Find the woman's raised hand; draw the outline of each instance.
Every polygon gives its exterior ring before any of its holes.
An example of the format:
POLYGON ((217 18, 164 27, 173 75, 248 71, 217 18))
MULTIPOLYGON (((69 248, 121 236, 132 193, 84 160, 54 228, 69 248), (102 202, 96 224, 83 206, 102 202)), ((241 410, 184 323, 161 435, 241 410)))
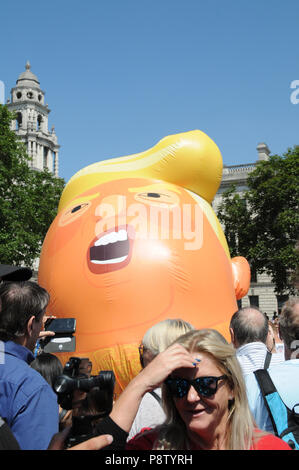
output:
POLYGON ((176 343, 171 346, 159 354, 140 372, 136 378, 141 383, 142 381, 146 391, 149 391, 160 386, 165 379, 175 370, 181 368, 193 368, 196 364, 191 354, 181 345, 176 343))

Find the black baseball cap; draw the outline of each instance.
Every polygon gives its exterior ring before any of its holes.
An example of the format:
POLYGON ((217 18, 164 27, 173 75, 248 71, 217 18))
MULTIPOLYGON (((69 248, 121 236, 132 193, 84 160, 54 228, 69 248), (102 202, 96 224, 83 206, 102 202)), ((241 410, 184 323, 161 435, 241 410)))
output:
POLYGON ((4 264, 0 264, 0 280, 7 281, 24 281, 29 280, 32 276, 32 271, 30 268, 17 266, 8 265, 4 264))

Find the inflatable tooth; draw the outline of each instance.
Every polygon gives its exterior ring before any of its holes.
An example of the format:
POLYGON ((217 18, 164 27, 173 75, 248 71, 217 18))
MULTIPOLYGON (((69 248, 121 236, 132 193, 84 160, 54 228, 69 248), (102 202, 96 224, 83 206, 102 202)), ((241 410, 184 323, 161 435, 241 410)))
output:
MULTIPOLYGON (((237 309, 236 299, 243 297, 249 289, 250 277, 249 265, 243 257, 231 259, 225 237, 211 204, 220 184, 222 175, 222 157, 216 144, 203 132, 196 130, 166 137, 152 148, 139 154, 102 161, 86 167, 74 175, 67 184, 60 200, 57 216, 49 229, 42 248, 38 282, 50 292, 49 314, 59 317, 73 317, 77 318, 76 339, 76 352, 69 355, 89 357, 96 373, 100 370, 114 369, 118 393, 140 369, 137 347, 146 330, 155 323, 167 318, 182 318, 198 328, 215 328, 228 338, 228 326, 231 316, 237 309)), ((64 355, 60 355, 63 361, 68 358, 64 355)))

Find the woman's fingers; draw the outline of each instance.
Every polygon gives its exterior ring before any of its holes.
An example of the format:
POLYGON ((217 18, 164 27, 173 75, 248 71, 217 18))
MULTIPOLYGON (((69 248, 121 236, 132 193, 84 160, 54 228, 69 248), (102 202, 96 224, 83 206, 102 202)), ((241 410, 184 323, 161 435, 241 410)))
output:
POLYGON ((194 368, 194 359, 190 353, 181 345, 177 344, 174 344, 154 358, 140 374, 142 379, 146 381, 149 388, 152 388, 158 386, 175 370, 181 368, 194 368))

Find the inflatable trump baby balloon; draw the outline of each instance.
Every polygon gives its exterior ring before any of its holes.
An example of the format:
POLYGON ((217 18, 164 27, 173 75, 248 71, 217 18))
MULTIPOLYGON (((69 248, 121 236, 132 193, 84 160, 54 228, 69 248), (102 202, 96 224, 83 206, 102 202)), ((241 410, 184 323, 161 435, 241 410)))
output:
POLYGON ((222 175, 222 157, 216 144, 203 132, 197 130, 166 137, 146 152, 99 162, 86 167, 74 175, 66 185, 59 204, 58 213, 45 238, 41 255, 38 282, 49 291, 51 297, 48 313, 57 317, 76 317, 76 351, 68 355, 91 358, 96 374, 101 370, 114 370, 118 391, 122 390, 128 382, 140 369, 137 346, 147 329, 165 318, 181 318, 198 328, 214 328, 227 337, 230 318, 237 308, 236 300, 244 296, 249 289, 250 273, 248 262, 242 257, 231 259, 225 237, 211 204, 220 184, 222 175))

